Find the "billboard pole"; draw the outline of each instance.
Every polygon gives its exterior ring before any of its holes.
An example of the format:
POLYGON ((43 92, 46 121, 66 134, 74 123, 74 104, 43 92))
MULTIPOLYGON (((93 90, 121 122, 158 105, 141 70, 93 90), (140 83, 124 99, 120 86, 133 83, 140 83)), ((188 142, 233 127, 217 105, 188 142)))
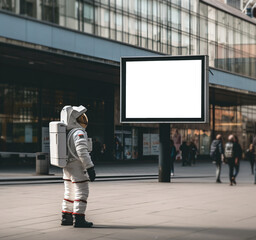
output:
POLYGON ((159 182, 169 182, 171 181, 170 176, 170 124, 168 123, 160 123, 159 126, 159 171, 159 182))

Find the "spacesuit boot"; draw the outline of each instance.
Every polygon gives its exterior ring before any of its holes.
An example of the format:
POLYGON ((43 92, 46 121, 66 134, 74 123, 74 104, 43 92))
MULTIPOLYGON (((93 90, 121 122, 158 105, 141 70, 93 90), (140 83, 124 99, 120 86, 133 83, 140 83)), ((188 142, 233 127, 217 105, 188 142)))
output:
POLYGON ((85 216, 83 215, 77 215, 76 213, 75 218, 75 222, 74 227, 83 228, 89 228, 93 226, 93 223, 92 222, 88 222, 85 220, 85 216))
POLYGON ((61 225, 73 225, 73 218, 72 213, 62 213, 62 218, 61 225))

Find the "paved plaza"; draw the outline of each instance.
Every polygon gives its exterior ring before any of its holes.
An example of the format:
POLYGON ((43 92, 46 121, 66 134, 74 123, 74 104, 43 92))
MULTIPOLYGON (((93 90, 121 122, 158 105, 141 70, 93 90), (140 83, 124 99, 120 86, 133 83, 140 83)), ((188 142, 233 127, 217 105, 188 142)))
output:
MULTIPOLYGON (((184 167, 176 166, 176 176, 171 183, 159 183, 157 179, 121 181, 97 181, 90 184, 90 196, 88 200, 87 219, 94 222, 94 227, 90 229, 78 229, 71 226, 60 226, 61 212, 61 204, 63 197, 63 183, 4 185, 0 185, 0 208, 1 214, 0 239, 25 239, 29 240, 54 239, 68 239, 127 240, 134 239, 138 240, 163 239, 191 240, 195 239, 210 240, 256 240, 256 187, 253 183, 253 178, 249 171, 249 164, 245 162, 241 166, 241 170, 237 186, 228 186, 227 167, 223 168, 223 184, 216 184, 214 180, 214 174, 208 170, 214 171, 214 164, 201 164, 191 167, 184 167)), ((127 168, 126 172, 137 168, 133 167, 127 168)), ((104 166, 100 171, 104 173, 104 166)), ((145 169, 150 168, 145 165, 145 169)))

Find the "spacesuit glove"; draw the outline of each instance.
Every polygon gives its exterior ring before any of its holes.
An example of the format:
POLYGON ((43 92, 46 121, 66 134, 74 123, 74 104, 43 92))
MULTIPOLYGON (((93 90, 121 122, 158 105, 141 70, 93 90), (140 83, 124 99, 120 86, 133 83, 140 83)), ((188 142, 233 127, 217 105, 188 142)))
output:
POLYGON ((90 181, 93 182, 94 181, 96 177, 96 173, 95 172, 94 167, 90 167, 92 168, 88 168, 87 171, 87 172, 89 176, 90 181))

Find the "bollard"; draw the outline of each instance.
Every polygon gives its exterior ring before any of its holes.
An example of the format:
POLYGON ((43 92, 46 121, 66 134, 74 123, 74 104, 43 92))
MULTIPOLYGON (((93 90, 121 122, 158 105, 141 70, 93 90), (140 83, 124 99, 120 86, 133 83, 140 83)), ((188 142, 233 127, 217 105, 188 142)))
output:
POLYGON ((37 152, 36 155, 36 174, 39 175, 49 175, 49 154, 47 153, 37 152))

